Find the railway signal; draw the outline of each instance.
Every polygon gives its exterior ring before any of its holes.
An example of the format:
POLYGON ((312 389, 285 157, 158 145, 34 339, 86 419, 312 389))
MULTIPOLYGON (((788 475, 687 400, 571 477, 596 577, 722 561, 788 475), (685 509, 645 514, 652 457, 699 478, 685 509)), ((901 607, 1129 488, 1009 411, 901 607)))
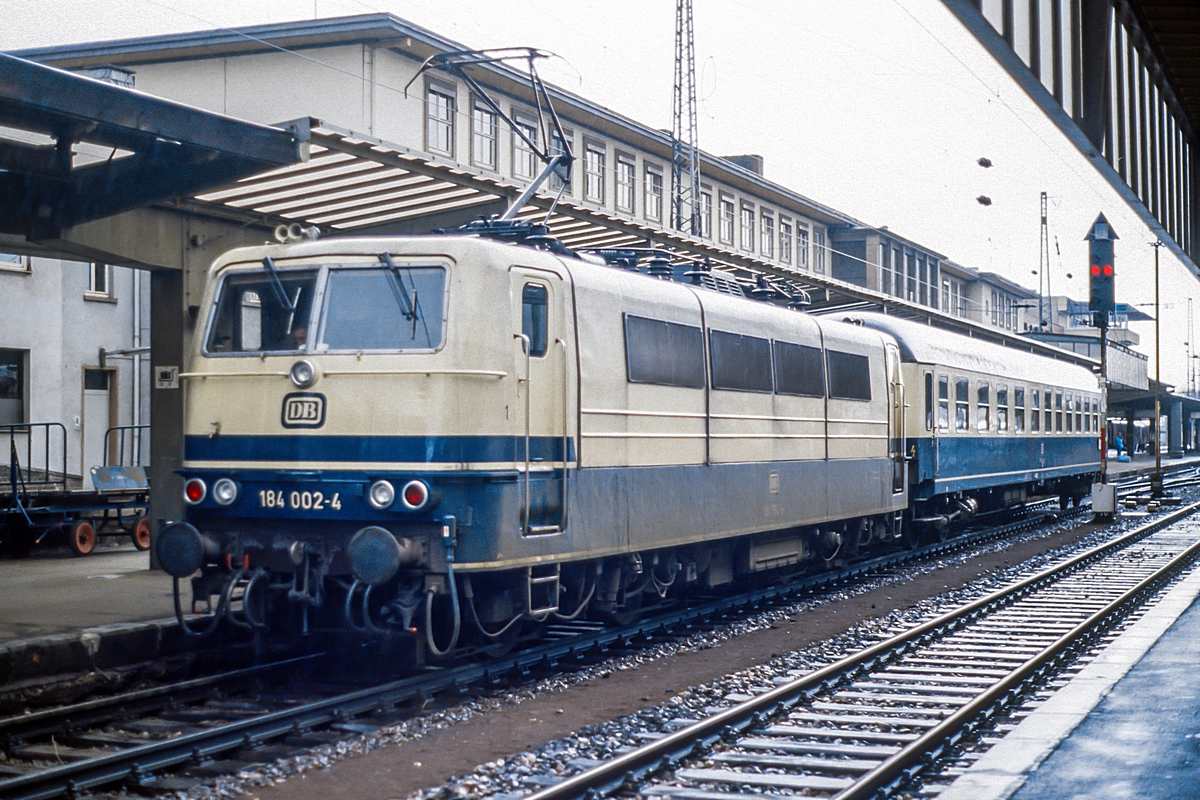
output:
POLYGON ((1085 239, 1089 241, 1089 309, 1092 313, 1095 327, 1107 328, 1110 316, 1115 312, 1115 281, 1113 243, 1118 237, 1109 224, 1104 215, 1100 213, 1085 239))

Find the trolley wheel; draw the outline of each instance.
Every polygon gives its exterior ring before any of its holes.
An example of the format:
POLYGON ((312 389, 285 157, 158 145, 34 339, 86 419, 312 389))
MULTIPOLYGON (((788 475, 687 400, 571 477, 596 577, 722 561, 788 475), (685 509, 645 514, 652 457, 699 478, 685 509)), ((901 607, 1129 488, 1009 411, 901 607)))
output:
POLYGON ((72 525, 69 532, 69 543, 73 552, 81 557, 89 554, 95 549, 97 538, 95 530, 91 523, 86 520, 79 520, 72 525))
POLYGON ((144 515, 136 519, 130 535, 133 544, 138 551, 148 551, 151 545, 151 526, 150 519, 144 515))

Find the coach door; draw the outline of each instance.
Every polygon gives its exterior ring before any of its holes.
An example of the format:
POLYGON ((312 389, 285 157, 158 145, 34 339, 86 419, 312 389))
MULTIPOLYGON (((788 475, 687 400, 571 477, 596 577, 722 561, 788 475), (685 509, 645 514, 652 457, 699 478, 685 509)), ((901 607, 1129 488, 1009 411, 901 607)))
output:
POLYGON ((565 530, 568 516, 567 492, 569 479, 568 466, 575 456, 574 436, 576 405, 573 400, 575 352, 570 327, 570 276, 547 270, 512 267, 513 317, 512 321, 517 395, 515 404, 516 456, 521 483, 522 527, 525 535, 551 534, 565 530))
POLYGON ((906 468, 905 447, 905 401, 900 368, 900 357, 896 345, 888 343, 885 348, 888 386, 889 414, 888 420, 889 436, 889 456, 892 462, 892 493, 902 493, 905 489, 906 468))

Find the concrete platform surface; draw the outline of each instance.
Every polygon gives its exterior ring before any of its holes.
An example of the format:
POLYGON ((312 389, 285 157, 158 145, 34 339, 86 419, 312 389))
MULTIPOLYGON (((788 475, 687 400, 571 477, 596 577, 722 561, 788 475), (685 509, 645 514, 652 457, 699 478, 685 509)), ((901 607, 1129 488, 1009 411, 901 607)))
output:
POLYGON ((127 546, 118 548, 99 548, 88 557, 77 557, 64 550, 44 551, 25 559, 0 559, 0 643, 73 632, 106 625, 174 618, 171 578, 166 573, 149 569, 149 554, 127 546))
MULTIPOLYGON (((938 796, 940 800, 1176 800, 1200 799, 1200 568, 1194 568, 1190 575, 1175 585, 1164 598, 938 796)), ((1200 520, 1189 520, 1181 524, 1200 525, 1200 520)))

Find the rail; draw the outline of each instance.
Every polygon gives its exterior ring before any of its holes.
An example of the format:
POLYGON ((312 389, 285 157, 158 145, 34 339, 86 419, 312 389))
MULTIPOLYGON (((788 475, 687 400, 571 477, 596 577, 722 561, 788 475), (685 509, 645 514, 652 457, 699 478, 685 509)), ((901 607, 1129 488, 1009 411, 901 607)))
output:
POLYGON ((9 458, 8 473, 3 480, 14 495, 58 491, 65 493, 67 489, 67 450, 65 425, 58 422, 0 424, 0 439, 7 439, 9 458), (60 447, 53 447, 55 437, 60 447), (52 461, 52 455, 58 456, 57 462, 52 461), (40 442, 40 447, 34 446, 40 442))

